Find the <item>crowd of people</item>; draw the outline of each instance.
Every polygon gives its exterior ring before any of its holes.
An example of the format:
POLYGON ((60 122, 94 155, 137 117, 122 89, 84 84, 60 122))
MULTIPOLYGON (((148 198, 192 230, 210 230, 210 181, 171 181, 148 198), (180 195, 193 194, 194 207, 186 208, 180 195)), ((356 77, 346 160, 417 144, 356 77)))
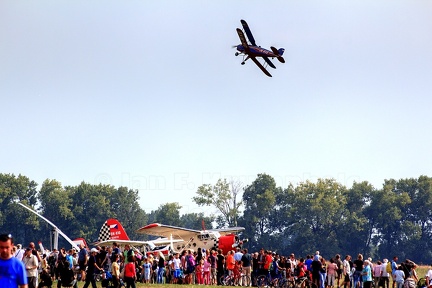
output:
MULTIPOLYGON (((419 279, 416 272, 417 265, 409 259, 399 264, 396 256, 390 262, 386 259, 373 263, 371 259, 364 259, 360 253, 354 260, 348 254, 342 259, 338 254, 328 260, 321 256, 318 250, 312 255, 297 259, 293 253, 286 257, 264 249, 250 254, 248 249, 238 247, 225 255, 220 249, 207 251, 198 247, 197 251, 187 250, 171 255, 167 259, 160 253, 143 253, 126 244, 122 250, 115 242, 109 247, 95 247, 89 250, 81 246, 79 251, 62 249, 43 253, 37 251, 33 241, 25 249, 19 244, 14 247, 12 235, 0 235, 0 287, 18 287, 23 288, 52 287, 57 280, 57 287, 77 287, 77 281, 84 281, 84 288, 90 287, 96 288, 99 281, 101 286, 118 288, 123 286, 135 288, 137 282, 161 284, 166 283, 176 284, 225 285, 223 278, 230 277, 240 280, 234 283, 243 286, 257 286, 259 277, 263 275, 268 279, 287 279, 291 281, 306 279, 316 288, 380 288, 415 288, 419 279)), ((425 287, 432 288, 432 267, 425 276, 425 287)))

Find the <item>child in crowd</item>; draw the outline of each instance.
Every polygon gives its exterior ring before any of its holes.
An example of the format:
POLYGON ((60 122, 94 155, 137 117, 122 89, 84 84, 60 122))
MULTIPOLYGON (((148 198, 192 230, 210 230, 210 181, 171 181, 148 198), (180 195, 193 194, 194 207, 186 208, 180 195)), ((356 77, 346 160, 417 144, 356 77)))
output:
POLYGON ((203 277, 204 260, 202 258, 198 264, 195 269, 195 273, 197 284, 201 285, 204 284, 203 277))
POLYGON ((143 283, 150 283, 151 269, 152 265, 149 260, 149 258, 146 258, 144 264, 142 265, 143 269, 143 283))
POLYGON ((210 285, 210 271, 211 265, 209 257, 204 257, 203 270, 204 284, 206 285, 210 285))

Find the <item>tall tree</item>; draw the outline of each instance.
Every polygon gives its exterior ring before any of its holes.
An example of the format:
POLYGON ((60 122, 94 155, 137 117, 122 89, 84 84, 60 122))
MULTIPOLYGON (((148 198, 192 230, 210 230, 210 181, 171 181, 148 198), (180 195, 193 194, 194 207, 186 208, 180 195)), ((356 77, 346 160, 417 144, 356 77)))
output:
POLYGON ((213 206, 217 208, 221 215, 221 217, 219 217, 218 226, 237 226, 237 220, 239 213, 239 209, 242 203, 237 199, 240 195, 241 189, 241 182, 231 181, 229 184, 226 179, 219 179, 215 185, 208 184, 204 184, 199 187, 196 192, 197 196, 193 197, 193 201, 200 206, 213 206))
POLYGON ((176 202, 172 202, 174 203, 168 203, 160 205, 158 209, 154 211, 151 212, 149 216, 149 221, 152 222, 157 222, 162 223, 168 225, 177 226, 181 226, 180 214, 180 210, 182 207, 176 202))
POLYGON ((241 219, 242 224, 246 229, 244 233, 244 236, 252 241, 249 246, 256 249, 258 244, 271 248, 274 244, 268 243, 273 237, 269 237, 273 232, 271 225, 271 220, 276 204, 277 193, 281 193, 281 188, 276 187, 276 183, 273 177, 266 174, 258 174, 257 177, 252 184, 246 187, 243 196, 243 200, 245 207, 243 218, 241 219))
POLYGON ((27 177, 20 174, 16 176, 13 174, 0 174, 0 225, 3 231, 10 233, 14 236, 16 243, 22 243, 26 240, 32 239, 32 240, 40 238, 41 235, 36 232, 39 226, 39 223, 36 215, 32 214, 14 202, 19 201, 33 208, 37 203, 37 183, 27 177))
POLYGON ((374 239, 374 243, 378 248, 377 255, 395 255, 396 251, 402 260, 405 256, 405 253, 399 253, 405 249, 399 250, 400 240, 403 234, 406 206, 411 202, 408 193, 398 189, 396 180, 391 179, 389 180, 385 180, 383 188, 375 191, 371 194, 371 202, 367 216, 374 223, 376 223, 376 233, 374 239))
POLYGON ((317 183, 313 183, 309 181, 301 183, 294 189, 293 193, 291 209, 289 217, 297 221, 285 232, 293 236, 292 243, 293 248, 301 254, 311 253, 317 249, 326 255, 334 255, 340 252, 337 248, 339 243, 337 231, 343 224, 346 200, 344 196, 346 188, 332 179, 318 179, 317 183))
POLYGON ((130 239, 137 240, 143 240, 147 238, 145 235, 136 233, 136 230, 143 226, 145 226, 147 222, 147 215, 144 210, 140 207, 138 202, 139 200, 138 190, 133 190, 126 187, 120 187, 113 190, 110 200, 110 210, 112 213, 112 217, 117 218, 121 222, 127 233, 130 239))
POLYGON ((115 190, 114 186, 108 185, 94 185, 83 182, 79 185, 74 187, 68 186, 64 189, 69 193, 72 200, 71 209, 74 215, 74 220, 71 222, 73 230, 71 233, 72 237, 83 237, 88 240, 93 242, 97 240, 99 231, 101 226, 106 220, 108 218, 115 217, 114 213, 110 208, 110 199, 115 190))
POLYGON ((350 189, 346 190, 345 197, 346 199, 344 221, 339 230, 338 237, 340 241, 340 250, 351 255, 356 255, 359 253, 366 255, 377 256, 372 254, 371 243, 375 227, 375 224, 372 218, 369 218, 367 214, 369 210, 370 201, 372 193, 374 193, 375 189, 371 184, 366 181, 358 183, 355 181, 350 189))

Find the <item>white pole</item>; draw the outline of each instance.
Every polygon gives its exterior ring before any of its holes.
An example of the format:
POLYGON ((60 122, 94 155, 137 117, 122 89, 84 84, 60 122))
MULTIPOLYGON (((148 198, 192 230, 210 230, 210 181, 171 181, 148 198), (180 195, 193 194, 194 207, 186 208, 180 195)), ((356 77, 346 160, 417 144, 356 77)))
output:
POLYGON ((59 234, 68 242, 78 251, 80 251, 80 248, 65 234, 55 225, 50 221, 46 218, 41 215, 37 212, 23 204, 19 202, 17 204, 21 205, 23 207, 36 215, 44 220, 54 228, 57 235, 57 237, 54 237, 54 246, 55 248, 58 244, 58 235, 59 234))

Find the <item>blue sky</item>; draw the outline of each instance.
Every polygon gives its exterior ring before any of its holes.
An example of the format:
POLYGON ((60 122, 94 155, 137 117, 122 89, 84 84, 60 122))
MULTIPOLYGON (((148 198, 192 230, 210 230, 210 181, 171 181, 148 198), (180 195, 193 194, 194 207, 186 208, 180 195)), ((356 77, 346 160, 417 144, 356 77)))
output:
POLYGON ((183 213, 210 212, 191 203, 197 187, 205 183, 213 184, 220 178, 234 179, 248 186, 260 172, 274 177, 280 186, 321 178, 332 178, 349 187, 353 182, 367 180, 379 189, 384 180, 432 175, 432 99, 432 1, 18 1, 7 0, 0 3, 0 87, 1 111, 0 172, 26 175, 40 184, 46 179, 56 179, 64 185, 77 185, 82 181, 139 189, 141 205, 148 213, 166 202, 180 202, 183 213), (263 47, 285 47, 285 64, 274 61, 277 68, 269 79, 250 60, 243 67, 231 46, 240 43, 235 28, 241 27, 240 18, 247 21, 258 44, 263 47))

